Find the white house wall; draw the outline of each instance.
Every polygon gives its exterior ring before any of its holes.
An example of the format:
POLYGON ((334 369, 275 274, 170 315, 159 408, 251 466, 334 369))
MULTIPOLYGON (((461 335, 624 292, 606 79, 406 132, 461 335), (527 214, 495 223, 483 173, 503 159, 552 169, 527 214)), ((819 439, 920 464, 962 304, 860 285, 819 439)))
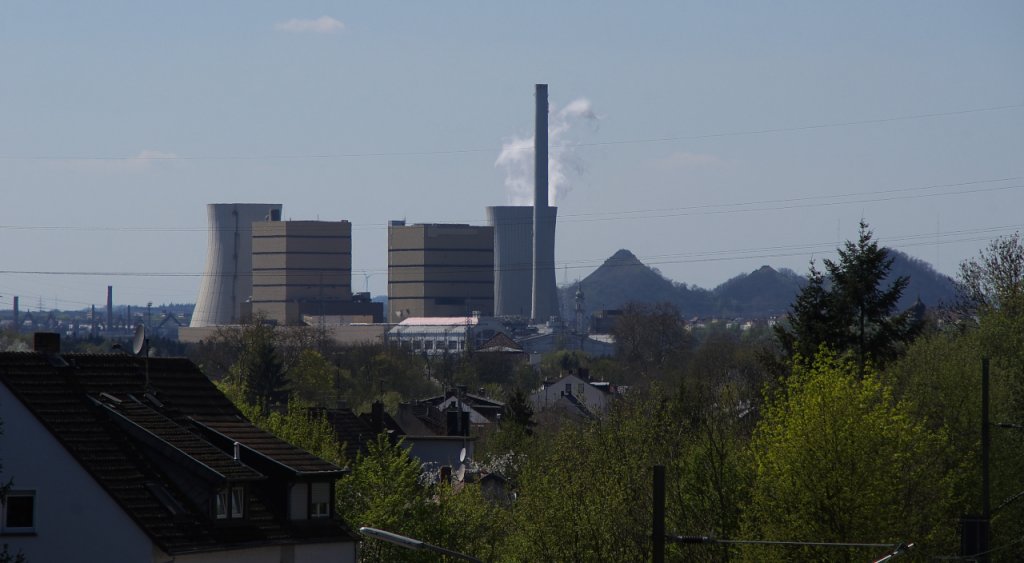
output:
POLYGON ((0 480, 13 479, 14 490, 35 490, 35 535, 1 535, 0 542, 8 544, 11 553, 23 552, 28 562, 49 562, 100 561, 114 563, 152 561, 154 557, 151 541, 122 509, 23 405, 17 400, 6 386, 0 383, 0 417, 3 421, 3 434, 0 438, 0 461, 3 465, 0 480))
MULTIPOLYGON (((217 551, 189 554, 180 554, 173 558, 173 563, 329 563, 356 563, 356 542, 336 542, 301 545, 276 545, 229 551, 217 551)), ((172 561, 169 557, 166 561, 172 561)))
POLYGON ((557 402, 564 393, 567 384, 571 386, 571 394, 593 412, 603 412, 606 406, 607 398, 604 391, 598 389, 576 375, 569 375, 531 394, 531 402, 535 411, 540 411, 557 402))

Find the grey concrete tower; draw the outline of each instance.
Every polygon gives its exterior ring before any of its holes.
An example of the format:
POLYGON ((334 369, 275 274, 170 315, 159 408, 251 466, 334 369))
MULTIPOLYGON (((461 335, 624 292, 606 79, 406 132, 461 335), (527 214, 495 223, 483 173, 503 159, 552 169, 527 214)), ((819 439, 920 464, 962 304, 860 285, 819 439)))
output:
POLYGON ((542 322, 558 313, 557 293, 554 265, 554 233, 555 229, 554 214, 549 212, 548 189, 548 93, 546 84, 537 84, 535 94, 536 99, 535 130, 535 175, 533 217, 533 241, 532 296, 531 319, 537 322, 542 322))
MULTIPOLYGON (((533 277, 533 216, 534 208, 530 206, 492 206, 486 208, 488 224, 494 229, 494 307, 496 316, 517 316, 529 319, 532 313, 533 277)), ((540 227, 541 241, 553 241, 557 207, 547 206, 541 218, 540 227)))
POLYGON ((208 224, 208 244, 206 269, 200 284, 199 292, 190 327, 202 327, 235 324, 242 320, 242 311, 252 294, 252 224, 257 221, 264 221, 274 212, 279 216, 282 206, 278 204, 246 203, 207 204, 208 224))

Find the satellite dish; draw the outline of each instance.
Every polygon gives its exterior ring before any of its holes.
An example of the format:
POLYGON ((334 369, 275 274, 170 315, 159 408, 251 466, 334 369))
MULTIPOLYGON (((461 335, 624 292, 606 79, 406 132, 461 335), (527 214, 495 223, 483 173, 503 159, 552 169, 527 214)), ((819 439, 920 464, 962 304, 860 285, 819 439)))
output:
POLYGON ((465 447, 463 447, 460 452, 459 458, 460 462, 460 463, 464 463, 466 458, 467 453, 465 447))
MULTIPOLYGON (((146 331, 144 325, 141 324, 136 327, 133 340, 133 353, 137 356, 143 352, 147 346, 146 331)), ((147 354, 148 350, 146 350, 147 354)))
POLYGON ((465 480, 466 467, 464 464, 460 464, 459 468, 455 471, 455 478, 461 482, 465 480))

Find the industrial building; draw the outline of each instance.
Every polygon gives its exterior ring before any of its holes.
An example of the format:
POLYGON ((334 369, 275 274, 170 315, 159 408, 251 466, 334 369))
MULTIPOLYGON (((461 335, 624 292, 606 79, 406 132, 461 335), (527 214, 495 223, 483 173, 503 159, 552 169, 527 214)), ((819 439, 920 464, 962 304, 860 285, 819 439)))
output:
POLYGON ((281 324, 302 324, 302 315, 340 315, 352 301, 351 280, 351 223, 347 221, 290 221, 271 220, 252 223, 252 313, 262 315, 281 324))
MULTIPOLYGON (((496 316, 516 316, 529 320, 532 314, 533 278, 533 218, 534 208, 530 206, 495 206, 486 208, 488 224, 494 228, 494 304, 496 316)), ((557 207, 545 206, 541 212, 538 233, 542 242, 542 261, 547 263, 541 291, 548 294, 540 300, 545 303, 554 302, 557 311, 557 294, 554 271, 554 244, 557 207)), ((544 321, 554 313, 549 312, 544 321)))
POLYGON ((484 316, 492 316, 494 311, 494 228, 461 224, 426 224, 406 225, 404 221, 391 221, 388 233, 388 322, 397 323, 409 317, 446 317, 465 316, 476 312, 484 316))
POLYGON ((207 327, 236 324, 246 316, 248 301, 252 293, 252 223, 264 220, 273 214, 280 218, 281 204, 241 203, 207 204, 208 226, 208 243, 206 269, 200 283, 199 294, 189 327, 207 327))
POLYGON ((534 206, 496 206, 487 208, 487 218, 494 231, 495 270, 494 275, 495 314, 501 316, 517 316, 541 323, 558 316, 559 310, 554 261, 557 208, 549 205, 548 158, 548 96, 546 84, 537 84, 535 90, 534 178, 534 206))
POLYGON ((404 319, 388 331, 387 341, 414 353, 427 355, 462 354, 471 349, 478 349, 497 334, 505 330, 501 322, 493 317, 483 317, 472 315, 456 317, 413 317, 404 319))

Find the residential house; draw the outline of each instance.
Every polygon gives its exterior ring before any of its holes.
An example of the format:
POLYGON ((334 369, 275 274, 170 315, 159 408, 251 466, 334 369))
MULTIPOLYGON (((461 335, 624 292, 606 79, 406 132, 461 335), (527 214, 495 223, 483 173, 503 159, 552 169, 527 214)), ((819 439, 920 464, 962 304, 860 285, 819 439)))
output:
POLYGON ((0 512, 0 543, 8 544, 12 553, 23 552, 28 561, 71 561, 203 563, 217 561, 273 562, 356 561, 356 536, 335 514, 334 484, 344 470, 263 431, 251 424, 196 366, 186 359, 137 357, 126 354, 61 354, 57 334, 36 334, 36 351, 0 353, 0 416, 4 424, 0 445, 1 480, 14 482, 0 512))
POLYGON ((599 382, 591 381, 586 375, 568 374, 554 380, 545 381, 540 388, 530 395, 531 403, 535 412, 540 412, 554 407, 567 408, 574 403, 578 411, 581 406, 584 413, 595 414, 604 412, 612 399, 624 390, 620 387, 608 382, 599 382))

